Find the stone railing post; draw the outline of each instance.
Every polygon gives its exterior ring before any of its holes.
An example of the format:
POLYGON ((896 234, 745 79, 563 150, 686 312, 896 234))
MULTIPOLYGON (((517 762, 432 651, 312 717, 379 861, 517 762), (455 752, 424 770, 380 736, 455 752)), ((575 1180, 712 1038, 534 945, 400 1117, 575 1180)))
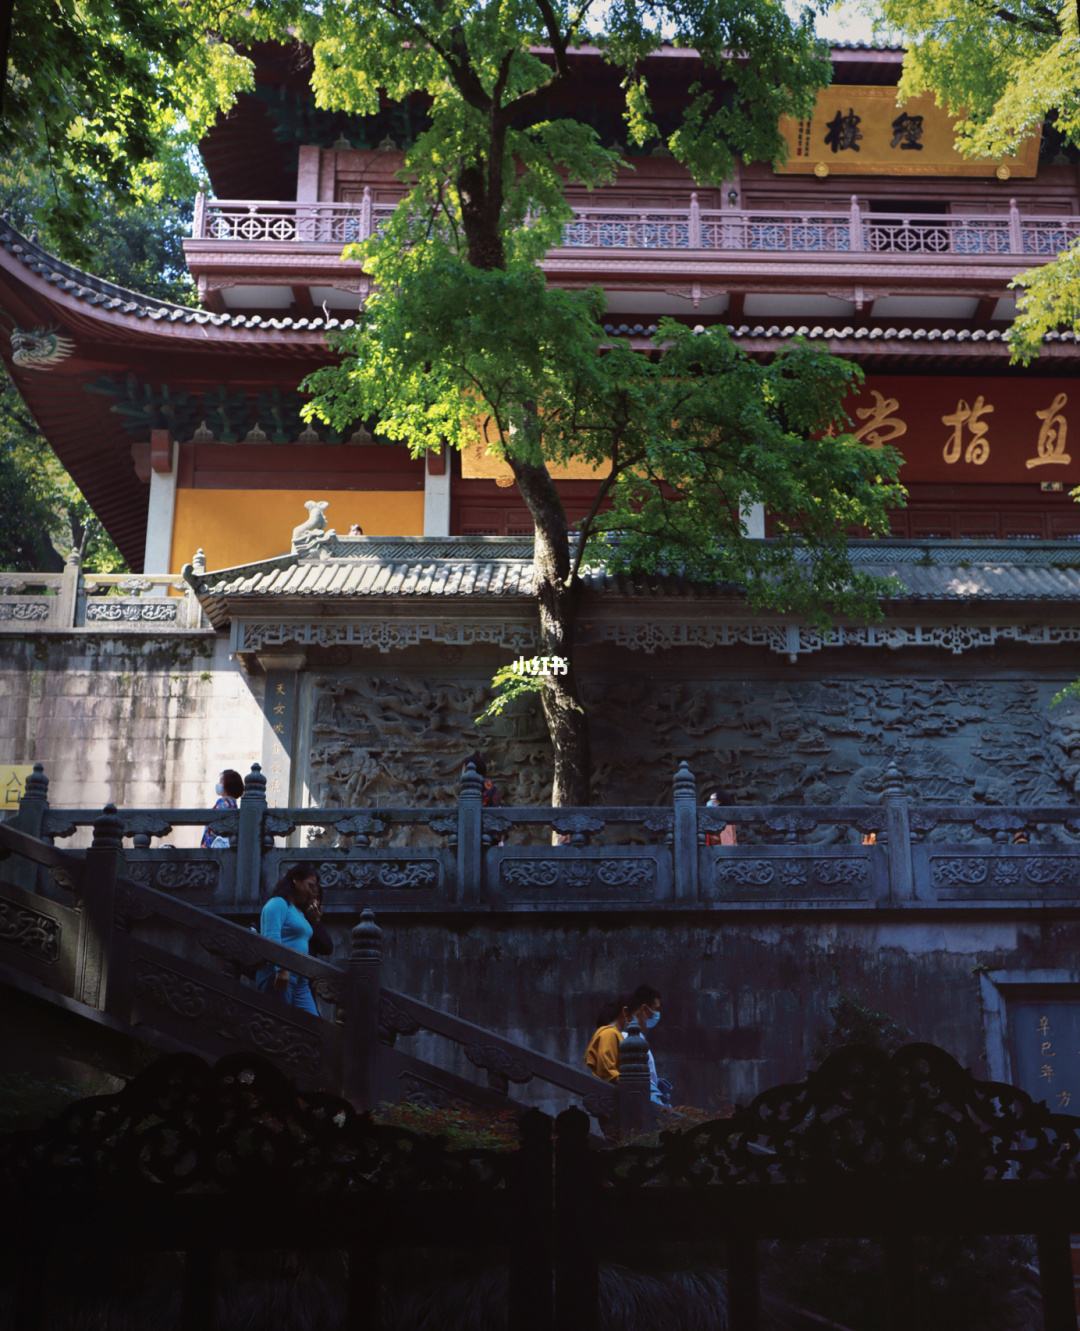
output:
POLYGON ((192 238, 197 240, 204 238, 206 205, 206 197, 204 192, 198 191, 195 198, 192 228, 192 238))
MULTIPOLYGON (((45 815, 49 807, 47 797, 49 782, 41 763, 36 763, 31 774, 27 777, 17 813, 10 821, 9 826, 41 840, 45 815)), ((6 869, 6 876, 13 884, 31 892, 37 891, 40 879, 39 866, 27 860, 16 858, 6 869)))
POLYGON ((361 1111, 373 1109, 376 1102, 380 994, 381 990, 382 935, 371 908, 365 907, 361 913, 361 920, 351 931, 351 949, 346 968, 345 993, 345 1019, 342 1078, 343 1094, 361 1111))
POLYGON ((483 782, 473 763, 468 762, 462 774, 458 800, 457 885, 456 898, 458 902, 476 902, 483 897, 482 795, 483 782))
POLYGON ((373 225, 373 205, 371 191, 369 186, 365 186, 362 193, 360 209, 359 226, 359 239, 367 239, 372 235, 373 225))
POLYGON ((111 802, 94 822, 92 843, 85 856, 78 892, 82 913, 75 981, 75 998, 99 1011, 111 1006, 110 966, 113 961, 114 916, 118 876, 122 859, 123 823, 111 802))
POLYGON ((700 249, 702 242, 701 222, 699 201, 697 192, 691 192, 689 210, 688 242, 691 249, 700 249))
POLYGON ((617 1084, 618 1113, 617 1118, 619 1134, 623 1138, 645 1132, 652 1127, 654 1118, 648 1058, 649 1050, 644 1036, 636 1021, 632 1021, 619 1047, 619 1076, 617 1084))
POLYGON ((77 549, 72 549, 66 558, 56 609, 56 627, 69 628, 77 626, 81 570, 81 555, 77 549))
POLYGON ((686 761, 680 763, 673 780, 673 858, 675 897, 676 901, 696 901, 698 897, 698 876, 699 856, 698 849, 697 784, 686 761))
POLYGON ((856 194, 850 197, 849 224, 849 245, 850 251, 862 251, 864 247, 864 241, 862 229, 861 210, 856 194))
POLYGON ((914 882, 909 814, 902 773, 895 762, 890 762, 886 770, 883 791, 890 885, 890 897, 893 902, 911 901, 917 894, 914 882))
POLYGON ((1024 250, 1023 232, 1020 213, 1016 199, 1012 197, 1009 201, 1009 241, 1010 251, 1014 254, 1022 254, 1024 250))
POLYGON ((261 899, 261 870, 264 817, 266 808, 266 780, 259 763, 253 763, 250 771, 244 780, 244 789, 239 808, 235 889, 235 904, 237 908, 257 910, 261 899))

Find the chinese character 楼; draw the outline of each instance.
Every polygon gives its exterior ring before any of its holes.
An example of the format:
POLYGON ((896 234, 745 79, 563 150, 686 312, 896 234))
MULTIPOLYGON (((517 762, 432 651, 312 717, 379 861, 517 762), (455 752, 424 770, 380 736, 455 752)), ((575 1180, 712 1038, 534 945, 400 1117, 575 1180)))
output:
POLYGON ((860 151, 859 142, 864 137, 860 129, 861 117, 854 112, 852 107, 845 117, 839 109, 828 126, 824 139, 825 144, 830 147, 833 153, 845 150, 860 151))
POLYGON ((1049 407, 1035 413, 1038 419, 1042 422, 1036 444, 1037 456, 1026 460, 1025 465, 1027 469, 1050 464, 1068 465, 1071 461, 1070 455, 1064 451, 1067 437, 1067 421, 1062 412, 1068 401, 1067 395, 1062 392, 1056 395, 1049 407))
POLYGON ((921 141, 923 133, 923 117, 910 115, 903 111, 892 123, 893 134, 889 146, 894 149, 898 147, 902 150, 922 150, 924 145, 921 141))
POLYGON ((955 411, 941 418, 943 424, 954 426, 953 431, 943 449, 943 458, 946 464, 954 464, 960 460, 963 443, 964 425, 968 427, 971 436, 963 455, 964 462, 981 467, 988 459, 990 454, 990 443, 987 437, 989 427, 988 423, 980 420, 981 416, 991 414, 996 409, 991 405, 985 405, 981 393, 970 406, 965 399, 959 399, 955 411))
POLYGON ((853 432, 856 439, 865 442, 870 448, 878 448, 906 434, 908 428, 906 422, 893 414, 899 409, 898 399, 886 398, 877 390, 871 389, 871 395, 874 400, 873 405, 855 409, 856 418, 866 422, 853 432))

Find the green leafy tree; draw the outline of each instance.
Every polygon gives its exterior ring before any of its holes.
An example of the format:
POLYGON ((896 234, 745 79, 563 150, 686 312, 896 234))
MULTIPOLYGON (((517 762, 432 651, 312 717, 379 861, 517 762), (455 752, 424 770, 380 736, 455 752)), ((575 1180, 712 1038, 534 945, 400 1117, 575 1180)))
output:
POLYGON ((481 437, 508 465, 533 521, 540 653, 569 661, 569 671, 544 677, 538 689, 554 753, 553 802, 588 803, 590 770, 588 725, 575 680, 575 630, 585 561, 600 556, 617 570, 673 570, 740 583, 754 605, 821 613, 826 607, 872 614, 874 588, 852 574, 843 533, 855 527, 884 532, 887 509, 898 502, 896 454, 865 449, 848 436, 841 404, 859 372, 802 344, 787 347, 767 366, 752 362, 719 328, 697 333, 668 319, 656 335, 657 362, 604 333, 601 294, 550 289, 536 265, 570 214, 563 193, 568 180, 596 187, 612 179, 620 158, 587 124, 550 113, 554 93, 565 106, 591 103, 595 76, 573 56, 576 46, 594 44, 622 78, 628 138, 639 148, 660 137, 645 60, 667 38, 701 53, 702 76, 688 87, 681 122, 664 136, 667 148, 700 182, 719 182, 737 160, 774 160, 783 152, 778 117, 808 112, 829 74, 827 51, 815 40, 809 11, 793 18, 777 0, 695 0, 683 6, 620 0, 589 26, 590 0, 516 0, 460 6, 440 0, 328 0, 306 12, 298 26, 313 48, 316 98, 323 107, 371 115, 384 95, 399 101, 419 92, 430 98, 430 122, 405 157, 411 192, 377 239, 350 252, 364 260, 378 284, 358 328, 335 341, 342 360, 310 377, 311 415, 337 424, 377 415, 381 434, 406 442, 415 455, 441 446, 466 447, 481 437), (549 468, 579 456, 599 467, 593 508, 574 536, 549 468), (755 501, 785 516, 785 535, 770 547, 747 540, 740 506, 755 501))
MULTIPOLYGON (((958 115, 957 147, 971 156, 997 156, 1016 152, 1029 136, 1045 125, 1066 152, 1080 148, 1080 7, 1072 0, 1061 3, 1026 0, 1001 4, 972 0, 875 0, 872 11, 908 45, 899 95, 908 96, 929 91, 952 113, 958 115)), ((1045 332, 1063 326, 1080 330, 1080 240, 1067 247, 1056 260, 1016 278, 1020 292, 1013 332, 1013 359, 1027 364, 1039 354, 1045 332)))
MULTIPOLYGON (((253 63, 238 47, 265 34, 267 5, 228 0, 156 0, 150 4, 96 0, 59 0, 55 3, 15 0, 4 8, 10 27, 0 31, 4 70, 0 116, 0 161, 19 154, 33 171, 45 176, 50 188, 35 199, 36 222, 70 260, 84 264, 96 256, 87 233, 92 221, 117 203, 157 202, 194 193, 198 140, 241 89, 253 86, 253 63)), ((269 5, 276 27, 285 20, 269 5)))

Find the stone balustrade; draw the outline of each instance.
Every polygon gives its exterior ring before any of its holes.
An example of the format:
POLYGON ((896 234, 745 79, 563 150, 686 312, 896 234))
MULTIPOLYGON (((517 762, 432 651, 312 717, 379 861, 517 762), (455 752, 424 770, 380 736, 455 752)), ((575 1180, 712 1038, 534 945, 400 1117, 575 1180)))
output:
MULTIPOLYGON (((251 915, 286 868, 302 860, 317 864, 329 915, 354 916, 362 903, 385 913, 699 911, 875 911, 1080 909, 1080 808, 928 804, 911 801, 895 765, 883 774, 881 802, 865 806, 701 805, 694 776, 683 763, 675 774, 670 805, 566 808, 483 807, 481 779, 470 765, 463 774, 457 804, 449 807, 344 809, 267 807, 265 778, 257 763, 248 774, 238 810, 120 809, 127 877, 223 914, 251 915), (221 850, 171 848, 164 840, 175 828, 211 826, 232 844, 221 850), (737 827, 738 845, 716 845, 727 822, 737 827)), ((23 832, 55 842, 94 824, 100 809, 53 809, 47 803, 47 780, 39 765, 31 776, 14 825, 23 832)))
POLYGON ((0 635, 48 632, 139 632, 146 633, 210 631, 192 589, 174 574, 103 574, 83 572, 77 551, 71 553, 62 573, 0 572, 0 635))

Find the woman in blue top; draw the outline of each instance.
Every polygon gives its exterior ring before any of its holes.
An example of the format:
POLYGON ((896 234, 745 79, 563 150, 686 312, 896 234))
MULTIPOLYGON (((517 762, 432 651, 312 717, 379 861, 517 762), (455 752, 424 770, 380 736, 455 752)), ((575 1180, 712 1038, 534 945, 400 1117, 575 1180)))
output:
MULTIPOLYGON (((309 863, 300 863, 291 867, 276 886, 273 893, 262 909, 260 920, 260 934, 305 956, 309 955, 309 947, 317 920, 318 876, 315 866, 309 863)), ((256 983, 261 991, 279 994, 288 1003, 314 1015, 319 1016, 307 977, 295 974, 284 968, 267 965, 260 969, 256 983)))

